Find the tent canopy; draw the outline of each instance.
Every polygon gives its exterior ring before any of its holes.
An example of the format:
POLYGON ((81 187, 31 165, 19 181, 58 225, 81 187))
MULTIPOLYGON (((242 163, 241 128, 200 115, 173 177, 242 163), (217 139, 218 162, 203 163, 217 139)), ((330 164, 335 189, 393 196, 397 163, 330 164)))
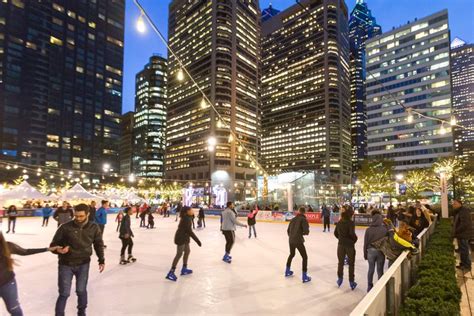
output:
POLYGON ((40 192, 29 184, 27 181, 22 182, 22 183, 8 191, 5 191, 0 194, 0 200, 4 201, 9 200, 48 200, 48 197, 40 192))
POLYGON ((83 188, 80 184, 77 184, 68 190, 64 192, 59 196, 59 200, 67 201, 70 200, 97 200, 101 199, 101 197, 90 193, 83 188))

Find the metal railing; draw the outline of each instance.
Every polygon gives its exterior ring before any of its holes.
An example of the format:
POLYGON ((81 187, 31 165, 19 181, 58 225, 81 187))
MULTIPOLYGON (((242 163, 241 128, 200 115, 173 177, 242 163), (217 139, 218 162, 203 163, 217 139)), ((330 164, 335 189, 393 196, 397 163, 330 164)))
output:
POLYGON ((425 252, 427 242, 434 231, 436 223, 435 219, 429 227, 422 231, 418 237, 420 241, 418 254, 413 255, 409 259, 409 250, 404 251, 376 283, 369 293, 364 297, 351 313, 350 316, 373 316, 398 315, 402 304, 408 290, 413 284, 415 280, 415 272, 425 252))

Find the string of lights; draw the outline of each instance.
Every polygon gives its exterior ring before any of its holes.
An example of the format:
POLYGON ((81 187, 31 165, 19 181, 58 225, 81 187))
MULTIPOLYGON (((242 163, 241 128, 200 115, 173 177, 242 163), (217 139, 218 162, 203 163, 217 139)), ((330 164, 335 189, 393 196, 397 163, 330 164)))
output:
MULTIPOLYGON (((228 129, 230 133, 228 141, 231 142, 236 141, 238 144, 238 152, 241 153, 245 152, 245 159, 251 162, 250 167, 256 169, 257 173, 260 172, 267 178, 268 174, 260 163, 253 156, 251 150, 247 149, 243 142, 239 138, 237 134, 233 132, 231 127, 221 115, 214 104, 209 99, 190 73, 182 61, 168 44, 167 41, 159 29, 155 24, 143 6, 139 2, 138 0, 133 1, 140 11, 140 16, 137 21, 137 30, 141 33, 146 32, 146 26, 144 21, 144 17, 155 32, 179 64, 180 68, 177 73, 177 77, 178 81, 182 81, 185 79, 185 75, 191 80, 194 85, 202 95, 201 108, 206 109, 209 105, 218 117, 217 123, 219 128, 223 126, 228 129)), ((215 138, 211 137, 208 141, 208 145, 209 152, 213 150, 217 143, 215 138)))

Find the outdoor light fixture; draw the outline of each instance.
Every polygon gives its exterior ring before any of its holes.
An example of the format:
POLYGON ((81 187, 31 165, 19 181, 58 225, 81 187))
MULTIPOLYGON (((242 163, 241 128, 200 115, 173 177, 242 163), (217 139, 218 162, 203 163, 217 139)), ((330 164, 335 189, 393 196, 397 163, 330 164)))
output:
POLYGON ((229 136, 229 142, 232 142, 233 140, 233 136, 231 133, 229 136))
POLYGON ((439 133, 441 135, 445 135, 447 132, 445 126, 444 128, 444 123, 442 123, 440 128, 439 133))
POLYGON ((184 73, 182 69, 179 69, 177 73, 177 80, 179 81, 183 81, 184 79, 184 73))
POLYGON ((207 104, 205 99, 203 98, 202 97, 201 104, 201 108, 204 109, 207 107, 207 104))
POLYGON ((408 114, 407 121, 408 123, 412 123, 414 118, 412 113, 412 109, 410 108, 407 109, 408 114))
POLYGON ((455 116, 452 116, 450 121, 450 125, 452 126, 455 126, 457 123, 455 116))
POLYGON ((396 179, 400 181, 401 180, 402 180, 404 176, 402 175, 404 174, 397 174, 396 177, 396 179))
POLYGON ((142 11, 139 18, 138 19, 136 24, 137 30, 141 33, 145 33, 146 31, 146 27, 145 22, 143 17, 144 15, 143 11, 142 11))
POLYGON ((214 151, 214 149, 217 143, 217 141, 215 137, 211 136, 210 138, 209 136, 207 143, 208 141, 208 151, 214 151))
POLYGON ((29 176, 25 174, 24 176, 23 174, 23 179, 26 180, 30 177, 29 176))
POLYGON ((135 176, 133 173, 129 175, 128 180, 130 182, 135 182, 136 178, 135 180, 135 176))

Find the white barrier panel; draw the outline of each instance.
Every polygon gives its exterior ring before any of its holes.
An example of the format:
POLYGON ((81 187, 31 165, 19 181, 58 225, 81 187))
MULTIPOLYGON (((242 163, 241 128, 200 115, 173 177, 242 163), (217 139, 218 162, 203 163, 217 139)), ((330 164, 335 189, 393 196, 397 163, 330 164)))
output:
POLYGON ((256 219, 259 220, 263 220, 272 221, 273 219, 272 215, 272 211, 259 211, 257 214, 256 219))

